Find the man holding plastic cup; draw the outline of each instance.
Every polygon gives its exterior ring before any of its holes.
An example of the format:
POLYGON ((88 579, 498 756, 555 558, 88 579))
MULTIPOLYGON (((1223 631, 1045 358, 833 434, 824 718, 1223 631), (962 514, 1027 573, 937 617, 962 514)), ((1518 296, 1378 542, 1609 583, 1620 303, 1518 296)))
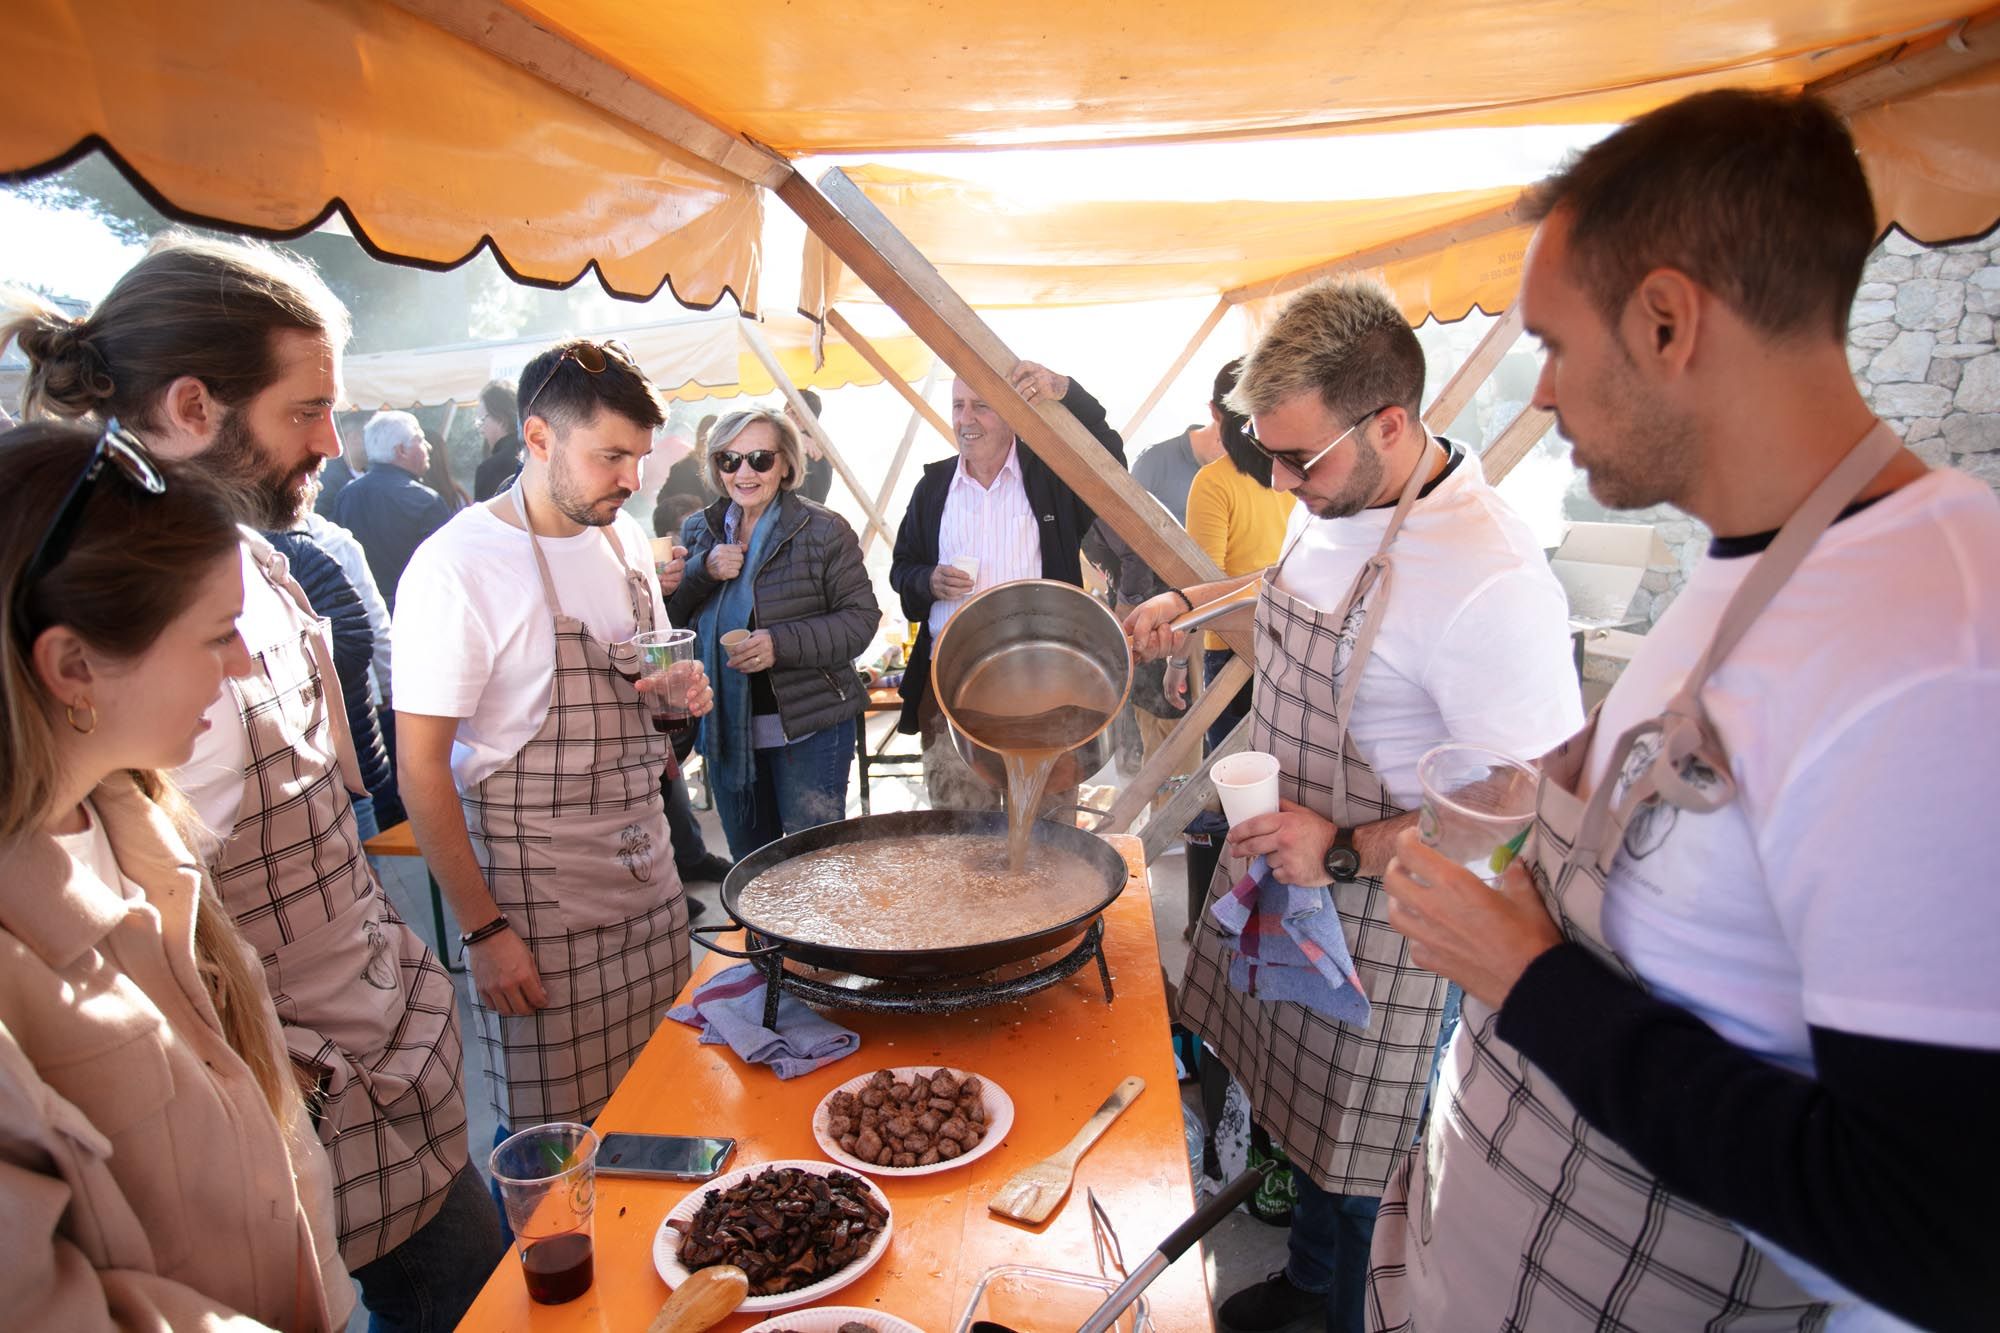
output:
POLYGON ((1588 727, 1542 760, 1534 829, 1497 892, 1411 838, 1385 883, 1415 958, 1463 984, 1466 1018, 1444 1059, 1436 1115, 1391 1180, 1373 1253, 1368 1311, 1379 1327, 1411 1330, 1990 1329, 2000 1156, 1987 1122, 2000 1086, 2000 893, 1995 893, 1993 793, 2000 785, 2000 507, 1981 478, 1925 466, 1858 392, 1848 360, 1847 319, 1882 220, 1843 119, 1816 99, 1722 90, 1661 107, 1600 142, 1535 191, 1520 309, 1547 352, 1533 401, 1557 413, 1597 501, 1620 509, 1675 504, 1715 537, 1588 727))
POLYGON ((464 510, 419 549, 403 577, 395 626, 400 779, 420 847, 459 924, 474 987, 474 1018, 495 1075, 497 1117, 504 1127, 593 1119, 690 974, 688 914, 660 799, 660 775, 672 761, 669 727, 709 711, 712 695, 701 665, 661 647, 650 664, 639 638, 669 628, 661 594, 683 577, 678 555, 657 571, 645 533, 621 510, 663 417, 654 388, 620 346, 574 339, 534 357, 519 379, 525 462, 516 484, 491 500, 464 510))
POLYGON ((1524 758, 1540 754, 1578 726, 1582 716, 1566 626, 1566 600, 1531 533, 1482 479, 1476 458, 1423 428, 1424 353, 1389 294, 1365 282, 1308 287, 1283 310, 1246 362, 1229 405, 1253 418, 1257 441, 1274 459, 1273 486, 1299 496, 1274 569, 1151 598, 1126 620, 1136 651, 1154 657, 1178 648, 1170 623, 1192 607, 1258 581, 1251 750, 1218 775, 1218 783, 1261 784, 1274 758, 1277 778, 1266 812, 1235 821, 1197 928, 1180 995, 1180 1020, 1203 1037, 1247 1090, 1254 1115, 1293 1160, 1298 1193, 1286 1270, 1225 1300, 1217 1315, 1227 1330, 1272 1329, 1321 1311, 1330 1329, 1359 1329, 1373 1211, 1390 1171, 1418 1129, 1447 983, 1415 965, 1389 922, 1381 882, 1398 832, 1416 823, 1419 757, 1443 740, 1473 742, 1524 758), (1327 887, 1371 1013, 1361 1031, 1301 1002, 1257 999, 1229 983, 1234 955, 1212 910, 1259 856, 1280 884, 1327 887))

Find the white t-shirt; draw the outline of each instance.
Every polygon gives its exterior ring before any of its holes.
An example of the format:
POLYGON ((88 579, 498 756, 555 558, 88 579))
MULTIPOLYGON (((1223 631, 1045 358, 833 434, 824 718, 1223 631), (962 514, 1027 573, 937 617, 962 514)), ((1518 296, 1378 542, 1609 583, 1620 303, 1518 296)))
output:
POLYGON ((93 805, 87 799, 83 805, 89 825, 82 831, 55 835, 55 841, 76 865, 88 871, 100 882, 128 900, 144 899, 144 890, 122 873, 107 833, 93 805))
MULTIPOLYGON (((950 565, 955 557, 970 556, 979 562, 973 593, 1010 581, 1042 577, 1039 525, 1024 489, 1016 445, 1012 447, 990 487, 982 486, 966 472, 962 459, 954 471, 941 516, 938 542, 939 564, 950 565)), ((935 601, 927 619, 933 636, 939 633, 966 598, 935 601)))
MULTIPOLYGON (((463 792, 512 759, 540 728, 547 713, 554 670, 553 612, 544 598, 529 534, 477 504, 462 510, 418 548, 403 575, 394 614, 393 699, 398 711, 460 719, 452 756, 453 774, 463 792)), ((607 644, 630 639, 637 627, 624 570, 601 529, 589 528, 574 537, 537 539, 550 567, 562 613, 580 619, 596 639, 607 644)), ((668 627, 648 540, 632 517, 621 512, 610 529, 651 589, 655 627, 668 627)))
MULTIPOLYGON (((172 777, 189 797, 206 828, 221 842, 228 839, 238 818, 250 756, 248 734, 234 693, 227 682, 205 716, 211 725, 199 735, 191 758, 172 777)), ((264 538, 246 530, 242 550, 244 594, 244 608, 237 627, 252 657, 296 638, 309 621, 297 603, 267 580, 252 553, 256 547, 270 548, 264 538)), ((213 854, 214 846, 202 849, 205 854, 213 854)))
MULTIPOLYGON (((1960 473, 1938 470, 1834 525, 1708 682, 1700 696, 1730 761, 1738 799, 1710 815, 1657 806, 1636 816, 1610 874, 1603 923, 1608 941, 1661 998, 1691 1011, 1732 1043, 1790 1069, 1812 1073, 1808 1024, 1887 1039, 2000 1048, 2000 978, 1992 956, 2000 925, 1991 805, 2000 784, 2000 506, 1986 486, 1960 473)), ((1703 559, 1605 702, 1586 771, 1595 786, 1622 731, 1659 713, 1710 642, 1725 605, 1756 558, 1703 559)), ((1800 1262, 1767 1245, 1815 1295, 1843 1294, 1800 1262)))
MULTIPOLYGON (((1482 745, 1527 761, 1537 758, 1576 733, 1583 721, 1563 591, 1528 527, 1484 480, 1476 457, 1464 456, 1431 492, 1415 502, 1391 549, 1390 599, 1357 695, 1349 730, 1357 752, 1382 780, 1393 804, 1415 810, 1422 800, 1415 766, 1426 750, 1448 741, 1482 745)), ((1319 519, 1299 504, 1288 521, 1277 585, 1284 592, 1323 610, 1335 609, 1379 545, 1393 510, 1384 507, 1339 519, 1319 519)), ((1336 650, 1337 671, 1343 675, 1360 623, 1359 607, 1350 614, 1336 650)))

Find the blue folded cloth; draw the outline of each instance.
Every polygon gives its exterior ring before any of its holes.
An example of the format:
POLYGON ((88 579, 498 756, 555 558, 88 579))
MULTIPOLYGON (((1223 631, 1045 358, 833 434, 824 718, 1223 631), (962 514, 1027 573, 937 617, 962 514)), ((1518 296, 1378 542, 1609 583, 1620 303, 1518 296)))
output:
POLYGON ((1228 977, 1232 987, 1261 1000, 1297 1002, 1329 1018, 1363 1029, 1369 1024, 1370 1003, 1358 977, 1330 889, 1297 887, 1277 880, 1261 855, 1253 860, 1245 876, 1229 891, 1217 897, 1208 909, 1235 952, 1228 977))
POLYGON ((701 1030, 700 1044, 727 1044, 744 1062, 768 1064, 782 1081, 806 1074, 859 1050, 860 1035, 825 1019, 792 995, 780 995, 775 1030, 762 1027, 766 982, 755 966, 746 962, 717 974, 696 990, 690 1003, 673 1008, 667 1017, 701 1030))

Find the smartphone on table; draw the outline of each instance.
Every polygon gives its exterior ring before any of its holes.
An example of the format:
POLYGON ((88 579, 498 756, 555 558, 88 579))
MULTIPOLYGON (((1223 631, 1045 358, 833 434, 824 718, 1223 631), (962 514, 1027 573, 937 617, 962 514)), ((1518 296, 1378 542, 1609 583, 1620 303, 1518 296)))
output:
POLYGON ((676 1180, 698 1181, 712 1178, 722 1171, 737 1145, 733 1138, 612 1132, 604 1134, 594 1162, 598 1174, 653 1177, 676 1180))

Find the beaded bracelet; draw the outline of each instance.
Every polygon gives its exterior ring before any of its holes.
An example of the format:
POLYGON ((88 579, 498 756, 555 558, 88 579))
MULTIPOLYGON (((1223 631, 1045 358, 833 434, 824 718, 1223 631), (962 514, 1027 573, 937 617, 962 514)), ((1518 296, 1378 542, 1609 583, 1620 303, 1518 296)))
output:
POLYGON ((503 912, 492 920, 471 932, 460 934, 461 947, 468 947, 491 937, 508 928, 509 920, 503 912))
POLYGON ((1192 611, 1194 608, 1191 600, 1185 591, 1177 588, 1169 589, 1182 600, 1188 611, 1192 611))

